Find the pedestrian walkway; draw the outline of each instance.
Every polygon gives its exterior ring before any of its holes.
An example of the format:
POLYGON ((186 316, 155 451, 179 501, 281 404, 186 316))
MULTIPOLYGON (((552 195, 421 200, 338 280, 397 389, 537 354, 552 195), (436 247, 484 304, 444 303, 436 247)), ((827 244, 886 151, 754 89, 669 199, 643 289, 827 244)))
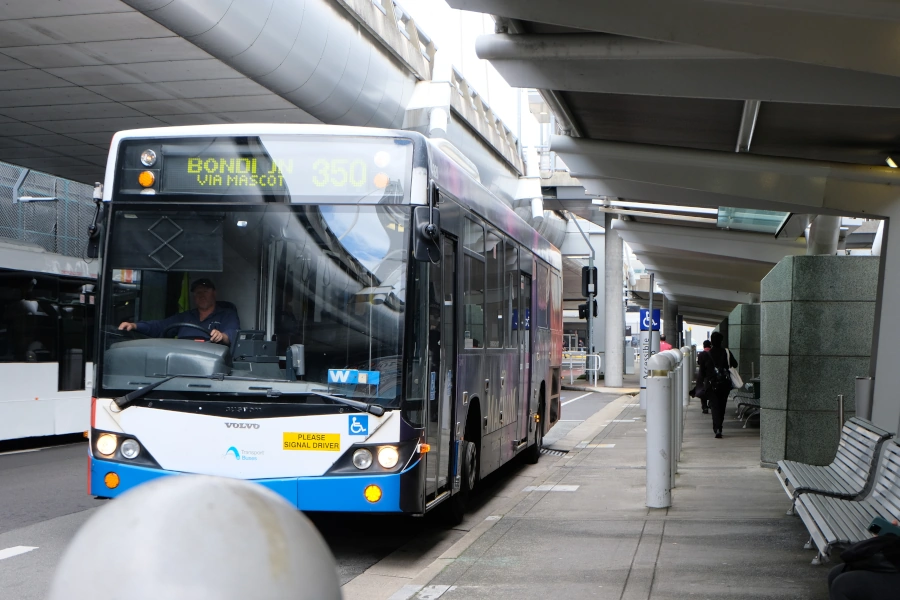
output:
POLYGON ((545 600, 554 596, 567 599, 658 600, 679 598, 820 600, 827 597, 826 583, 827 567, 811 567, 813 552, 801 549, 808 537, 800 520, 785 514, 789 505, 772 471, 759 466, 759 431, 742 428, 729 412, 723 439, 714 439, 708 415, 700 414, 699 403, 693 402, 687 413, 684 450, 671 509, 645 508, 645 421, 641 409, 624 397, 615 403, 620 412, 578 443, 564 458, 542 457, 541 470, 529 485, 484 519, 483 530, 461 553, 446 552, 439 561, 443 569, 426 584, 423 580, 407 598, 545 600))

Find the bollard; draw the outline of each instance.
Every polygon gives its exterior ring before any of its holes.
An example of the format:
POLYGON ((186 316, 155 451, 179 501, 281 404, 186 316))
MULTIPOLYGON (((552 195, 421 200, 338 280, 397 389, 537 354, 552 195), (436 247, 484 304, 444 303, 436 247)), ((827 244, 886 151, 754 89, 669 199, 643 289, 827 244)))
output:
POLYGON ((254 483, 233 479, 187 475, 162 478, 142 485, 101 507, 79 530, 63 555, 52 582, 48 600, 108 600, 124 598, 131 600, 244 600, 252 599, 290 600, 340 600, 341 594, 336 562, 323 538, 307 518, 274 492, 254 483))
POLYGON ((646 505, 650 508, 666 508, 671 506, 671 430, 672 412, 670 371, 672 367, 672 361, 667 352, 651 356, 648 361, 647 394, 647 454, 646 477, 646 505))
POLYGON ((681 385, 681 379, 683 371, 683 356, 679 349, 672 349, 667 351, 675 366, 673 370, 673 382, 671 394, 671 398, 673 414, 672 424, 673 428, 671 461, 672 459, 671 480, 671 486, 674 490, 676 486, 676 480, 675 476, 678 471, 678 462, 680 459, 680 451, 682 432, 683 414, 683 410, 679 392, 681 385))

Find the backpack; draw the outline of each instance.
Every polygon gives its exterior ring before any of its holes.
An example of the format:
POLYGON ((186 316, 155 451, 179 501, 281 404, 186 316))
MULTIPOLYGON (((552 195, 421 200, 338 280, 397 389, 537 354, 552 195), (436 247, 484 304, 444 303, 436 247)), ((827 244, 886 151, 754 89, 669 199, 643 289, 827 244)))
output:
MULTIPOLYGON (((730 359, 726 353, 726 363, 724 367, 720 368, 716 366, 714 360, 712 363, 714 369, 714 373, 711 379, 712 388, 719 394, 727 394, 733 387, 730 370, 730 359)), ((709 360, 712 360, 711 355, 709 360)))

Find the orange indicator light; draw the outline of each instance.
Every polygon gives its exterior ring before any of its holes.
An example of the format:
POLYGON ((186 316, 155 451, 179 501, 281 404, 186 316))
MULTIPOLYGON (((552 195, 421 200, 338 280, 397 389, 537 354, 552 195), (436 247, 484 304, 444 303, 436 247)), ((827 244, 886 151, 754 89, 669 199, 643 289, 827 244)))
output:
POLYGON ((389 177, 386 173, 380 172, 376 174, 373 181, 376 188, 383 189, 387 187, 390 181, 389 177))
POLYGON ((371 503, 377 503, 382 497, 382 490, 378 486, 373 484, 366 487, 364 491, 364 495, 367 501, 371 503))
POLYGON ((420 443, 419 445, 419 449, 420 453, 424 454, 430 452, 431 448, 430 444, 426 443, 420 443))
POLYGON ((110 489, 115 489, 120 484, 120 479, 118 475, 114 472, 110 472, 105 475, 104 480, 105 485, 110 489))
POLYGON ((148 188, 152 186, 155 182, 155 174, 151 171, 142 171, 138 177, 138 183, 143 187, 148 188))

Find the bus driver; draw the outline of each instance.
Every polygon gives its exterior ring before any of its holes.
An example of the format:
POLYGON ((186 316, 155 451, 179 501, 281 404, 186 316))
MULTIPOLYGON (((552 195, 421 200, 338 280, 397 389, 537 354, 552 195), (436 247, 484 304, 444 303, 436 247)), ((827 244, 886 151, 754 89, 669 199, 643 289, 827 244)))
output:
MULTIPOLYGON (((230 344, 240 326, 239 318, 235 309, 216 302, 216 289, 214 284, 208 277, 194 280, 190 288, 196 308, 179 313, 162 320, 140 321, 136 323, 125 321, 118 326, 118 330, 135 331, 153 337, 160 337, 170 326, 181 323, 192 324, 209 331, 210 342, 226 345, 230 344)), ((177 337, 190 338, 198 336, 196 330, 191 327, 182 327, 177 330, 177 337)))

